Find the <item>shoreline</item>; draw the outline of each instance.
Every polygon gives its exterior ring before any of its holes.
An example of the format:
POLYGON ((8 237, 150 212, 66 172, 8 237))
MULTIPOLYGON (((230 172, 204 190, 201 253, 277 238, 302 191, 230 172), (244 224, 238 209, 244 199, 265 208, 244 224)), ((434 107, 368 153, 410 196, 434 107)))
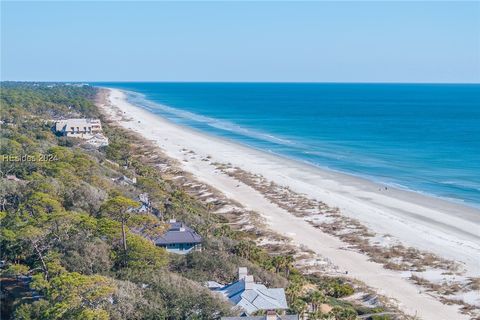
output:
MULTIPOLYGON (((480 214, 480 202, 475 202, 466 200, 453 196, 449 197, 444 195, 437 194, 433 191, 417 189, 411 186, 405 185, 400 182, 388 181, 383 181, 382 178, 367 174, 352 172, 345 170, 329 167, 320 163, 316 163, 305 160, 300 157, 274 152, 270 150, 262 150, 259 146, 250 145, 241 141, 220 136, 212 132, 205 131, 192 126, 177 123, 161 113, 156 113, 149 110, 151 108, 142 108, 147 111, 181 128, 205 135, 212 139, 218 139, 224 143, 232 143, 245 148, 254 150, 265 155, 280 158, 285 161, 292 161, 298 165, 304 165, 313 170, 323 171, 323 174, 330 173, 345 177, 350 180, 357 179, 359 183, 363 185, 368 184, 382 188, 387 187, 398 192, 405 192, 410 193, 410 198, 416 195, 437 200, 444 201, 443 208, 447 205, 458 205, 458 210, 469 211, 467 214, 475 211, 471 217, 480 223, 480 218, 477 218, 480 214)), ((145 94, 123 89, 115 89, 125 93, 128 101, 130 96, 140 97, 146 101, 149 101, 145 94)), ((153 102, 168 109, 172 108, 161 103, 153 102)), ((163 110, 162 112, 169 113, 170 111, 163 110)), ((283 138, 274 138, 279 139, 283 140, 283 138)), ((190 113, 188 110, 184 112, 190 113)), ((129 102, 130 103, 135 105, 135 103, 129 102)))
POLYGON ((317 252, 330 258, 332 262, 347 268, 351 276, 361 280, 393 298, 398 298, 399 290, 410 293, 398 299, 411 314, 422 310, 427 317, 437 312, 438 307, 448 314, 457 307, 447 307, 425 294, 419 295, 416 286, 404 280, 398 272, 384 269, 378 264, 369 261, 365 255, 342 248, 345 244, 338 239, 312 227, 306 221, 281 210, 252 188, 223 174, 202 159, 209 156, 215 161, 231 164, 249 172, 260 173, 263 177, 280 185, 289 187, 298 193, 340 208, 342 214, 356 218, 376 232, 387 233, 410 245, 434 252, 442 257, 464 262, 468 274, 478 274, 479 267, 476 261, 480 248, 476 234, 472 233, 480 224, 480 218, 475 209, 465 208, 461 205, 403 190, 389 189, 384 192, 378 191, 380 184, 336 172, 331 172, 306 164, 253 149, 180 126, 146 110, 128 103, 120 90, 114 89, 110 91, 110 102, 123 112, 122 116, 133 117, 137 121, 116 121, 125 128, 133 130, 154 141, 171 157, 178 160, 186 170, 243 204, 248 208, 260 212, 272 228, 317 252), (414 299, 418 299, 417 295, 429 300, 426 306, 414 299), (194 151, 195 156, 185 154, 182 149, 194 151), (399 288, 388 288, 385 279, 393 284, 399 288))

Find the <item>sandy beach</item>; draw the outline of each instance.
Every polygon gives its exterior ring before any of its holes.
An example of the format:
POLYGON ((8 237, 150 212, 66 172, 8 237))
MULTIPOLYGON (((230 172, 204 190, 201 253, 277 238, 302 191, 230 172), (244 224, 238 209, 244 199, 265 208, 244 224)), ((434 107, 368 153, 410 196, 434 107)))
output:
MULTIPOLYGON (((461 263, 464 277, 480 275, 480 210, 420 194, 388 187, 359 178, 332 171, 324 170, 204 134, 194 130, 179 126, 127 102, 122 91, 111 89, 109 99, 110 103, 104 106, 104 111, 110 119, 156 143, 169 156, 179 161, 185 171, 189 172, 205 183, 221 191, 228 197, 240 203, 248 209, 255 211, 265 218, 269 227, 274 231, 291 238, 293 242, 303 245, 322 256, 327 257, 343 272, 348 272, 348 276, 362 281, 380 293, 396 301, 400 309, 411 315, 417 315, 424 319, 469 319, 464 315, 460 315, 458 305, 446 305, 408 280, 405 272, 385 269, 381 264, 372 261, 364 254, 348 249, 345 242, 315 227, 303 218, 297 217, 270 201, 256 189, 218 170, 212 163, 228 163, 245 171, 260 175, 266 179, 311 199, 319 200, 332 207, 337 207, 343 215, 356 219, 377 234, 382 235, 381 239, 394 239, 408 246, 431 252, 440 257, 461 263), (120 109, 122 117, 117 116, 120 109), (204 161, 207 156, 210 161, 204 161)), ((471 300, 477 304, 477 295, 471 300)))

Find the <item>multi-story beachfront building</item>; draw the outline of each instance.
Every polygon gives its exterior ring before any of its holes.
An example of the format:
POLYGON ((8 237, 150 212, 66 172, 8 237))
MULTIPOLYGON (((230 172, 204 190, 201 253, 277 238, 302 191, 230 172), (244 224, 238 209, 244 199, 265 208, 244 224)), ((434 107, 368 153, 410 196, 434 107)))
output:
POLYGON ((71 118, 73 119, 56 120, 55 122, 54 131, 58 134, 69 137, 78 138, 82 139, 87 140, 87 143, 95 147, 100 147, 108 145, 108 139, 102 132, 102 127, 101 123, 99 119, 79 118, 71 118))
POLYGON ((70 137, 74 137, 78 138, 89 139, 93 137, 94 135, 102 132, 102 126, 100 120, 96 119, 81 118, 79 119, 73 119, 57 120, 55 123, 55 131, 60 134, 70 137))

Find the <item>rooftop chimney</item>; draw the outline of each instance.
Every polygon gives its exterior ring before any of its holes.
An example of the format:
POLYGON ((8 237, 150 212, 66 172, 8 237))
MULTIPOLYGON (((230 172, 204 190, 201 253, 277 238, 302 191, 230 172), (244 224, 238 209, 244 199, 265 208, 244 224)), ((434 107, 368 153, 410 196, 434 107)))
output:
POLYGON ((276 311, 272 310, 268 310, 266 314, 265 320, 277 320, 278 318, 276 311))
POLYGON ((245 289, 253 289, 254 283, 255 285, 254 280, 252 275, 248 275, 244 277, 245 287, 245 289))
POLYGON ((176 219, 170 219, 169 222, 171 223, 175 223, 176 221, 176 219))
POLYGON ((247 276, 248 275, 248 271, 246 267, 239 267, 238 272, 238 279, 241 280, 247 276))

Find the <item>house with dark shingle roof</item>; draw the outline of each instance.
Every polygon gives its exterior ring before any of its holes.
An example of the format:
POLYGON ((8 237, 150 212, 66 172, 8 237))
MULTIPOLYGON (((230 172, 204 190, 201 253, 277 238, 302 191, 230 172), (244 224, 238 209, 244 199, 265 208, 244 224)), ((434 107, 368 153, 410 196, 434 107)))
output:
POLYGON ((178 222, 175 220, 170 220, 169 224, 169 228, 167 232, 161 236, 157 237, 154 242, 157 246, 165 248, 168 252, 180 254, 186 254, 192 251, 201 250, 202 237, 195 232, 195 231, 187 226, 182 222, 178 222))

